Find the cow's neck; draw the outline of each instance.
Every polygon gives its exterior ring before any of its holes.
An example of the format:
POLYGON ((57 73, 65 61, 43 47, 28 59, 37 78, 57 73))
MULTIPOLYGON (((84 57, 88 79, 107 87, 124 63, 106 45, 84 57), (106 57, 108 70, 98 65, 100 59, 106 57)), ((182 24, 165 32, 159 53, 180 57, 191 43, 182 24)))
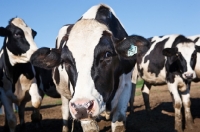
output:
POLYGON ((12 82, 13 82, 13 76, 14 68, 11 64, 9 58, 6 48, 5 44, 3 47, 4 52, 3 55, 4 53, 3 58, 3 64, 4 62, 3 66, 4 64, 4 70, 6 71, 4 71, 7 78, 12 82))
POLYGON ((137 57, 137 63, 140 64, 142 60, 142 59, 146 53, 147 53, 150 48, 150 43, 149 45, 141 46, 137 46, 138 50, 137 57))

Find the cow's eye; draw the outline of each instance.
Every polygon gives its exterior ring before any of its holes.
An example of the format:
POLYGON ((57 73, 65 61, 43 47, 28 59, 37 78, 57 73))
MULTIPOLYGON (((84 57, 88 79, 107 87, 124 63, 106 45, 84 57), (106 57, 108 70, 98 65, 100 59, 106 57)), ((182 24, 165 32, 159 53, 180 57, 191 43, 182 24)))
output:
POLYGON ((104 57, 107 58, 112 56, 112 53, 108 51, 106 52, 104 57))
POLYGON ((181 59, 181 54, 180 53, 176 53, 176 57, 179 59, 181 59))
POLYGON ((17 38, 23 37, 20 35, 22 34, 17 33, 16 33, 13 35, 17 38))

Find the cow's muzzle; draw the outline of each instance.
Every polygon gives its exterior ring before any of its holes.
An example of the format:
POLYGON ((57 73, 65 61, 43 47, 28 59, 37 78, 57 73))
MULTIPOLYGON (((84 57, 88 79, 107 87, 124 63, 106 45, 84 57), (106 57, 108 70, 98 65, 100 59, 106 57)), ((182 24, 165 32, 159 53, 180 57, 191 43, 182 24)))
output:
POLYGON ((183 78, 189 81, 192 81, 192 78, 193 80, 196 76, 196 74, 191 72, 187 72, 189 73, 184 73, 183 76, 183 78))
POLYGON ((76 118, 77 119, 81 120, 82 119, 87 119, 92 117, 94 106, 94 101, 92 100, 84 102, 80 100, 81 101, 77 101, 70 104, 71 111, 72 111, 76 118))

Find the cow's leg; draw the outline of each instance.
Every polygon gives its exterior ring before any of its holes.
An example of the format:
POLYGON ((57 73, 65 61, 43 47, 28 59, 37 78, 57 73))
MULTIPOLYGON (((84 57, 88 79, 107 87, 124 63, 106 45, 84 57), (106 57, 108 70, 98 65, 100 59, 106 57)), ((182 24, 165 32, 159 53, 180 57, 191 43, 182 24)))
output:
POLYGON ((131 84, 131 82, 129 86, 129 84, 125 85, 123 91, 119 93, 117 92, 113 100, 112 101, 111 106, 112 110, 111 114, 112 120, 111 128, 112 126, 112 132, 124 132, 125 130, 126 116, 126 112, 128 105, 129 100, 130 100, 132 88, 131 84))
POLYGON ((182 116, 181 112, 182 102, 180 96, 178 92, 178 90, 177 86, 173 85, 175 84, 168 83, 168 88, 172 96, 173 96, 174 102, 175 118, 175 130, 179 131, 177 132, 182 132, 182 116))
POLYGON ((4 132, 10 132, 10 130, 6 116, 5 117, 5 122, 3 130, 4 128, 4 132))
POLYGON ((184 107, 185 116, 186 126, 187 128, 192 129, 193 127, 193 119, 191 114, 190 105, 191 107, 190 94, 190 90, 189 89, 190 85, 189 83, 187 89, 183 92, 181 92, 182 100, 184 107))
POLYGON ((69 111, 69 100, 65 97, 61 95, 62 105, 61 107, 62 111, 63 123, 63 127, 62 132, 68 132, 69 131, 68 126, 69 111))
POLYGON ((34 107, 34 110, 31 116, 32 122, 36 123, 37 126, 40 125, 40 121, 42 120, 42 116, 39 111, 40 105, 41 107, 42 98, 39 92, 39 90, 37 86, 36 81, 34 81, 31 85, 29 91, 29 93, 31 97, 32 106, 34 107))
POLYGON ((134 100, 135 94, 136 86, 138 75, 137 67, 136 65, 132 73, 132 90, 131 94, 132 92, 131 97, 129 102, 130 106, 130 114, 133 114, 134 108, 133 103, 134 105, 134 100))
POLYGON ((136 88, 136 84, 132 83, 132 90, 131 94, 132 92, 129 103, 130 105, 130 114, 133 114, 134 110, 134 104, 133 106, 134 102, 135 92, 136 88))
POLYGON ((15 132, 15 128, 16 128, 17 121, 13 108, 11 99, 6 96, 6 94, 3 89, 0 88, 1 94, 0 98, 1 97, 0 101, 1 100, 4 107, 5 115, 5 129, 7 129, 9 127, 10 132, 15 132))
POLYGON ((150 85, 145 82, 144 83, 142 87, 142 91, 143 99, 145 104, 145 108, 148 116, 151 118, 151 111, 149 99, 149 94, 151 86, 152 85, 150 85))
POLYGON ((25 128, 25 124, 24 115, 25 109, 26 101, 22 101, 18 107, 18 116, 19 114, 20 128, 22 132, 25 128))

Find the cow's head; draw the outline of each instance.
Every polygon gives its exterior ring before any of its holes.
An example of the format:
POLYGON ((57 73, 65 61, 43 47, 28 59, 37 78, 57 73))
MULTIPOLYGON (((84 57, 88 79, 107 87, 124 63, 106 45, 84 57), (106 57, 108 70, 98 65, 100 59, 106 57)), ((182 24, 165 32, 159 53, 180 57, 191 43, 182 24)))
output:
MULTIPOLYGON (((98 116, 101 112, 105 110, 106 102, 111 101, 119 85, 121 75, 130 73, 136 61, 135 51, 133 43, 123 43, 127 35, 124 29, 114 14, 111 8, 104 5, 99 5, 93 7, 84 14, 83 17, 76 22, 71 29, 71 31, 64 38, 65 40, 61 46, 63 47, 59 49, 42 48, 38 50, 32 55, 31 60, 32 64, 43 68, 53 68, 57 66, 62 67, 65 69, 69 77, 70 83, 72 84, 74 91, 73 96, 69 103, 70 111, 74 119, 85 119, 89 117, 94 117, 98 116)), ((57 70, 57 74, 59 74, 57 70)))
POLYGON ((190 81, 196 77, 196 73, 195 73, 194 69, 196 62, 197 52, 200 52, 200 48, 199 46, 195 46, 194 42, 181 35, 177 37, 173 44, 173 47, 171 48, 167 48, 163 49, 163 55, 166 56, 167 56, 166 68, 168 71, 169 72, 179 71, 179 72, 185 80, 189 80, 190 81))
POLYGON ((37 50, 37 47, 34 41, 35 40, 33 40, 37 33, 34 30, 27 26, 25 22, 20 18, 14 18, 9 21, 9 25, 5 28, 4 27, 0 27, 0 36, 5 37, 4 42, 4 49, 8 54, 11 65, 15 65, 17 63, 25 63, 29 61, 31 56, 33 52, 37 50))

